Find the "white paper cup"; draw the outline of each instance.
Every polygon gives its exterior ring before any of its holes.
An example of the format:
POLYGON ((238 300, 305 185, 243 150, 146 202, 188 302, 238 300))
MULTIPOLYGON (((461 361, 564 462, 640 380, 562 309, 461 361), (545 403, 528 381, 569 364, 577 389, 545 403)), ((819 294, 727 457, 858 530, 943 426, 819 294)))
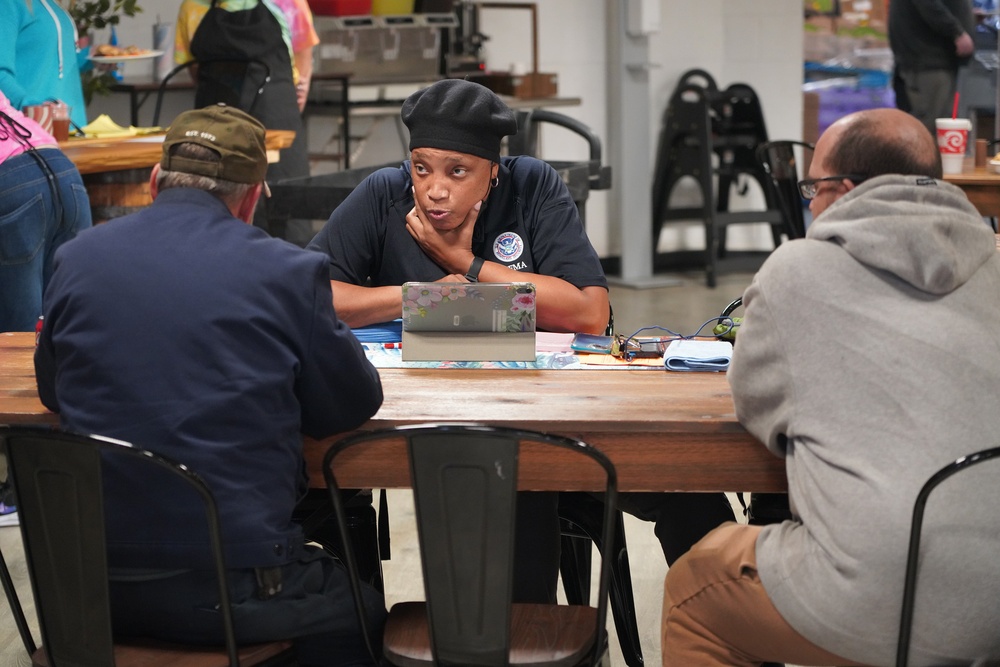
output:
POLYGON ((968 143, 968 137, 972 127, 970 119, 935 118, 937 134, 937 141, 941 157, 943 174, 958 174, 962 172, 965 155, 968 143))
POLYGON ((50 103, 45 103, 41 104, 24 106, 23 111, 24 115, 33 120, 46 132, 52 134, 52 118, 53 105, 50 103))

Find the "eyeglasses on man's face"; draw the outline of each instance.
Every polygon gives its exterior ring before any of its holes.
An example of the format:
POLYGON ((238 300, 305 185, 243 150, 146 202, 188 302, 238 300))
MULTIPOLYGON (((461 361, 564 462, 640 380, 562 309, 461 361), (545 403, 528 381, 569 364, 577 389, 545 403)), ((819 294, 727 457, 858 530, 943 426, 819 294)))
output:
POLYGON ((818 184, 825 182, 838 182, 844 180, 848 180, 857 185, 865 181, 866 177, 854 174, 837 175, 813 179, 807 179, 797 182, 798 189, 802 198, 807 200, 811 200, 816 197, 819 192, 818 184))

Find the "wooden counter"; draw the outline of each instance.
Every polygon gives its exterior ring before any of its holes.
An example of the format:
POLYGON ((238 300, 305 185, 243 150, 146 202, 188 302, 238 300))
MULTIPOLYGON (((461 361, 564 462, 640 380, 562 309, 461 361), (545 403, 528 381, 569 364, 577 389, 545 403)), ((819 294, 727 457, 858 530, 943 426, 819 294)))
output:
MULTIPOLYGON (((86 138, 75 138, 60 143, 60 148, 77 167, 82 175, 145 168, 150 168, 159 161, 162 147, 162 135, 150 135, 143 137, 86 138)), ((295 132, 290 130, 267 130, 265 141, 269 162, 277 162, 277 151, 290 146, 295 136, 295 132)))
MULTIPOLYGON (((90 199, 93 222, 97 223, 128 214, 151 203, 149 180, 152 166, 159 162, 162 150, 162 135, 151 135, 140 137, 88 138, 74 138, 60 144, 61 149, 80 171, 90 199)), ((296 134, 290 130, 267 130, 265 141, 269 163, 278 161, 280 149, 290 146, 296 134)))
POLYGON ((965 192, 970 201, 984 217, 1000 217, 1000 174, 991 172, 982 167, 973 169, 971 160, 966 160, 966 170, 959 174, 945 175, 942 179, 959 187, 965 192))

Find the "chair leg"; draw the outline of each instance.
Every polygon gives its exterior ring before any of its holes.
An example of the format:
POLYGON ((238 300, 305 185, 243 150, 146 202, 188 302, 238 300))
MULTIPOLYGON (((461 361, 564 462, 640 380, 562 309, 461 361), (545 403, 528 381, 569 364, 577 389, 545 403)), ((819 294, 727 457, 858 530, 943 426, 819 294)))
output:
POLYGON ((0 579, 14 620, 25 647, 28 656, 32 656, 37 649, 32 637, 30 630, 5 560, 1 551, 0 554, 0 579))
POLYGON ((587 604, 590 596, 590 588, 591 555, 592 543, 589 538, 581 532, 577 533, 579 527, 566 520, 562 520, 562 531, 560 561, 560 572, 568 604, 577 605, 587 604))
POLYGON ((611 563, 610 606, 624 660, 629 667, 640 667, 644 664, 638 630, 625 534, 620 511, 615 539, 611 549, 605 550, 601 539, 602 503, 590 496, 574 494, 562 494, 570 500, 560 502, 560 521, 564 536, 562 542, 563 550, 560 566, 567 601, 571 604, 585 604, 589 600, 590 582, 590 543, 594 544, 602 554, 611 563))
MULTIPOLYGON (((612 556, 611 608, 625 663, 631 667, 640 667, 644 664, 637 622, 628 555, 623 528, 620 523, 616 538, 618 550, 612 556)), ((619 522, 621 522, 621 513, 619 513, 619 522)))

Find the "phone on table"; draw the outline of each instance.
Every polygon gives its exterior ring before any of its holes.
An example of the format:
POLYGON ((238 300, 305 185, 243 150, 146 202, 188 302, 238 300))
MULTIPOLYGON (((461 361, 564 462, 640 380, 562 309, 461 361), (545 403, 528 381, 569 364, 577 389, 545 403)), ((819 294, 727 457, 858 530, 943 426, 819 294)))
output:
POLYGON ((665 342, 659 339, 646 339, 642 340, 638 340, 638 349, 630 347, 630 356, 634 358, 655 358, 664 356, 666 346, 665 342))
POLYGON ((575 351, 596 354, 612 354, 614 341, 613 336, 608 336, 582 333, 576 333, 571 344, 571 349, 575 351))

